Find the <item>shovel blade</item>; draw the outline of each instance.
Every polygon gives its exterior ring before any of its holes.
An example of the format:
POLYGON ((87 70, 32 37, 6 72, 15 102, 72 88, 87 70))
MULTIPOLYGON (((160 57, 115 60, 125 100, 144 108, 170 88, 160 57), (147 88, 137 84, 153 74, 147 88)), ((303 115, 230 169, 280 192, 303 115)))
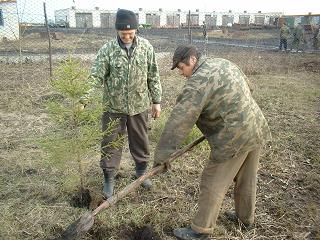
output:
POLYGON ((69 226, 61 236, 63 240, 70 240, 75 239, 79 237, 83 234, 87 232, 93 226, 94 222, 94 217, 92 213, 88 212, 83 215, 76 221, 69 226))

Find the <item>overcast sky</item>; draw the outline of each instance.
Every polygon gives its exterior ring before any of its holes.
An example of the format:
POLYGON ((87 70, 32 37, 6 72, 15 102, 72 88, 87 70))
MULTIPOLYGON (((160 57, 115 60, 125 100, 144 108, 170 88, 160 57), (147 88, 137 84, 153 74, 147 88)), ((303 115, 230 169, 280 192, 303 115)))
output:
POLYGON ((320 14, 320 7, 319 0, 255 0, 257 1, 249 0, 169 0, 154 1, 150 0, 90 0, 30 0, 18 0, 20 12, 24 12, 25 15, 35 14, 34 17, 39 16, 43 13, 43 2, 46 2, 49 18, 54 18, 53 15, 55 9, 70 8, 74 3, 77 8, 92 9, 95 7, 99 7, 101 9, 115 10, 119 8, 123 8, 133 10, 137 10, 140 8, 147 10, 157 10, 161 8, 164 10, 175 10, 180 9, 184 11, 190 10, 194 12, 197 8, 201 11, 213 11, 220 12, 231 10, 234 12, 242 12, 245 10, 248 12, 255 12, 259 11, 266 12, 282 12, 285 14, 307 14, 310 12, 320 14))

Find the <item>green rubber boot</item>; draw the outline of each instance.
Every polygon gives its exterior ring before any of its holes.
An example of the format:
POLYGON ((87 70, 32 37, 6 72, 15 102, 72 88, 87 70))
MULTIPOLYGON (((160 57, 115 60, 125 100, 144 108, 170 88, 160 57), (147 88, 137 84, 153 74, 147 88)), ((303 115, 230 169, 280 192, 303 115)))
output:
MULTIPOLYGON (((135 166, 136 173, 136 177, 138 178, 143 175, 147 172, 147 162, 139 162, 141 163, 136 163, 136 168, 135 166)), ((146 189, 151 189, 152 185, 152 184, 151 180, 147 179, 140 185, 146 189)))
POLYGON ((111 168, 105 168, 107 169, 103 169, 104 179, 104 181, 103 194, 105 198, 110 198, 113 194, 114 187, 115 183, 115 178, 114 180, 115 174, 115 169, 111 168))

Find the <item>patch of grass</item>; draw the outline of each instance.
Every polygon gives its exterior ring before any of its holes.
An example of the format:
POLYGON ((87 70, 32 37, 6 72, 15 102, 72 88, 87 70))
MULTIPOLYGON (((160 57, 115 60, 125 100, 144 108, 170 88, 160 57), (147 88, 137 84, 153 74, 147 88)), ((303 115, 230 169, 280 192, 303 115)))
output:
MULTIPOLYGON (((63 34, 61 40, 56 40, 52 39, 52 52, 73 53, 77 53, 90 52, 93 53, 99 50, 106 41, 111 39, 113 36, 109 35, 89 34, 63 34)), ((23 35, 21 39, 21 47, 24 52, 34 52, 46 54, 48 51, 48 39, 44 38, 41 38, 39 33, 32 33, 34 34, 23 35)), ((18 53, 19 51, 19 44, 20 44, 18 40, 13 40, 6 43, 0 41, 0 51, 10 51, 18 53)))
MULTIPOLYGON (((266 52, 222 51, 213 48, 211 51, 217 56, 232 60, 242 67, 248 67, 260 74, 251 75, 250 79, 255 86, 254 97, 262 109, 269 123, 274 139, 263 151, 258 179, 257 207, 256 212, 256 230, 244 232, 236 225, 228 221, 220 214, 217 231, 213 237, 221 239, 319 239, 319 226, 320 218, 318 205, 320 193, 319 142, 320 133, 319 112, 319 72, 302 70, 296 67, 306 62, 314 61, 315 55, 287 55, 266 52)), ((48 95, 47 64, 24 64, 23 85, 21 85, 19 66, 10 65, 10 73, 8 65, 0 64, 0 71, 5 77, 0 83, 0 90, 4 99, 0 106, 0 147, 1 151, 0 160, 0 211, 3 215, 0 219, 0 239, 55 239, 70 224, 81 216, 88 209, 71 207, 70 200, 75 188, 62 180, 66 174, 71 178, 76 178, 76 174, 68 168, 62 169, 51 168, 44 160, 44 154, 34 143, 49 125, 47 117, 40 103, 41 96, 48 95)), ((117 240, 130 239, 131 233, 147 226, 152 226, 155 232, 164 240, 173 240, 172 231, 175 227, 188 226, 197 208, 197 203, 201 173, 209 156, 208 149, 197 148, 173 162, 171 171, 156 176, 152 179, 154 186, 150 192, 141 188, 128 196, 113 207, 105 210, 96 216, 96 222, 92 230, 80 239, 108 239, 117 240)), ((162 71, 161 75, 164 91, 164 110, 161 118, 151 122, 150 138, 153 147, 156 144, 178 93, 183 85, 183 79, 174 71, 162 71)), ((134 165, 126 145, 115 190, 118 191, 134 180, 134 165)), ((99 164, 99 155, 89 156, 92 161, 87 175, 89 192, 101 193, 103 177, 99 164)), ((221 212, 233 209, 232 187, 230 188, 224 201, 221 212)), ((188 137, 190 142, 200 134, 195 128, 188 137)), ((167 58, 158 63, 164 67, 170 65, 167 58)))

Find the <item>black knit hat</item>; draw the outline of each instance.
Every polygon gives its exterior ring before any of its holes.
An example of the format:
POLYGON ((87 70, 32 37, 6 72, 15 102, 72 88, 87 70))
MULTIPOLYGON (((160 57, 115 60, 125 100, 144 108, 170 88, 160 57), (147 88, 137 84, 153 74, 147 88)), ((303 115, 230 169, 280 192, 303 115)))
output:
POLYGON ((117 11, 115 25, 116 30, 125 30, 138 29, 138 22, 135 13, 131 11, 123 9, 120 9, 117 11))

